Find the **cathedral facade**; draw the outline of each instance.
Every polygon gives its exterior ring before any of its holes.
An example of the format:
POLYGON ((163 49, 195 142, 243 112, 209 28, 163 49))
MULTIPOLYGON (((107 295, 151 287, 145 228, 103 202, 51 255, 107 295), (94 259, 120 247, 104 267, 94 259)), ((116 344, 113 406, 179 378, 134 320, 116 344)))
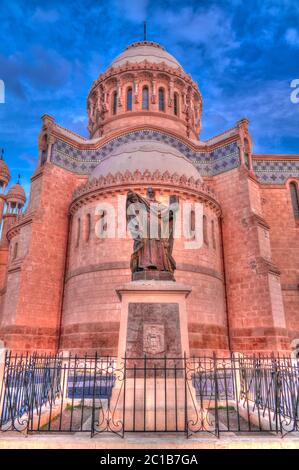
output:
POLYGON ((120 236, 122 222, 105 218, 105 204, 114 207, 114 216, 130 190, 145 195, 149 187, 154 189, 157 199, 163 202, 173 195, 182 203, 203 204, 203 243, 200 248, 188 249, 183 238, 174 239, 173 256, 176 262, 175 283, 189 286, 186 307, 189 350, 191 354, 242 352, 289 352, 299 335, 299 155, 254 154, 247 118, 241 119, 230 129, 205 141, 200 141, 202 97, 197 85, 173 56, 157 43, 144 41, 130 44, 92 84, 87 100, 89 139, 85 138, 57 124, 52 116, 44 115, 38 141, 39 156, 36 170, 31 179, 30 199, 24 212, 25 194, 19 182, 6 191, 10 179, 9 170, 4 160, 0 160, 0 214, 2 221, 2 235, 0 249, 0 338, 11 350, 52 352, 67 350, 76 353, 98 353, 102 355, 116 355, 118 350, 122 309, 120 288, 131 280, 130 260, 133 240, 128 236, 120 236), (98 225, 107 236, 97 237, 98 225), (112 224, 115 236, 108 235, 112 224))

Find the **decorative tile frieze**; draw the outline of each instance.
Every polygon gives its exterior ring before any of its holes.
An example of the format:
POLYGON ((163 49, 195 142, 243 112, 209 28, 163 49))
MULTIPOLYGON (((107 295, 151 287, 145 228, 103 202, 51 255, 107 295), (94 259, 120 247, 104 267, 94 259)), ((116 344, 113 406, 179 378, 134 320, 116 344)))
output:
POLYGON ((253 160, 253 168, 256 175, 259 181, 264 184, 282 184, 290 177, 299 177, 299 158, 292 160, 253 160))
POLYGON ((115 138, 108 142, 98 149, 87 150, 80 150, 61 140, 57 139, 52 148, 51 161, 61 167, 78 174, 82 174, 86 175, 90 174, 103 158, 107 157, 121 145, 134 141, 142 140, 160 142, 167 144, 179 151, 194 164, 202 176, 211 176, 219 174, 237 167, 240 165, 239 151, 237 141, 219 147, 209 152, 201 151, 195 151, 183 142, 174 137, 164 133, 152 130, 139 130, 115 138))

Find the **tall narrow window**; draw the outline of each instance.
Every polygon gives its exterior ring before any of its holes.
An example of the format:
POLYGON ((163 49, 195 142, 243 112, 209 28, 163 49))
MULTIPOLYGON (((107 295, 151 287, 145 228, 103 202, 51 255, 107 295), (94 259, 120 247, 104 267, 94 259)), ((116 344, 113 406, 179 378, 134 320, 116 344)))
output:
POLYGON ((196 210, 192 209, 190 215, 190 228, 193 233, 195 230, 195 211, 196 210))
POLYGON ((88 242, 90 238, 91 228, 91 218, 90 214, 87 214, 86 217, 85 235, 85 239, 87 243, 88 242))
POLYGON ((13 256, 13 260, 15 260, 17 258, 18 254, 18 242, 16 242, 14 246, 13 256))
POLYGON ((293 208, 294 216, 295 218, 299 218, 299 203, 298 188, 296 183, 295 182, 291 182, 290 185, 291 199, 293 208))
POLYGON ((77 223, 77 227, 76 242, 76 247, 80 246, 79 245, 80 237, 81 226, 81 222, 80 218, 78 218, 77 223))
POLYGON ((203 237, 204 243, 208 245, 208 240, 207 223, 207 218, 204 214, 203 216, 203 237))
POLYGON ((127 93, 127 105, 126 107, 127 111, 132 111, 132 88, 128 88, 127 93))
POLYGON ((245 167, 246 165, 247 169, 250 169, 250 156, 249 158, 250 153, 250 149, 248 139, 245 139, 244 142, 244 155, 245 167))
POLYGON ((149 90, 147 86, 145 86, 142 91, 142 109, 148 110, 149 108, 149 90))
POLYGON ((112 99, 112 113, 114 116, 117 112, 117 92, 115 92, 117 91, 113 92, 112 99))
POLYGON ((215 229, 215 224, 213 220, 211 222, 212 238, 212 240, 213 248, 216 249, 216 244, 215 229))
POLYGON ((179 113, 179 98, 178 93, 174 93, 174 113, 177 117, 179 113))
POLYGON ((165 93, 163 88, 160 88, 159 91, 159 111, 163 111, 164 113, 165 109, 165 93))
POLYGON ((190 239, 192 239, 192 241, 195 237, 195 210, 193 209, 191 209, 190 216, 190 239))
POLYGON ((108 228, 107 219, 107 211, 105 210, 103 210, 100 216, 99 221, 98 227, 99 231, 98 232, 101 238, 105 238, 107 235, 108 228))

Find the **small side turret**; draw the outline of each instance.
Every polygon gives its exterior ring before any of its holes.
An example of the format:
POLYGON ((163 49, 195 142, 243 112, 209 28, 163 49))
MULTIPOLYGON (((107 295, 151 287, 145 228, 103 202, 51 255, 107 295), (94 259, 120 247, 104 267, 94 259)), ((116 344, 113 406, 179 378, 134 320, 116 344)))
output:
POLYGON ((26 197, 25 192, 23 188, 20 183, 20 175, 16 184, 10 188, 8 192, 6 197, 7 209, 7 213, 14 214, 20 214, 26 202, 26 197))
POLYGON ((1 152, 0 161, 0 225, 1 225, 6 198, 5 193, 7 186, 10 180, 10 172, 8 166, 4 160, 4 151, 2 148, 1 152))
POLYGON ((3 222, 1 240, 1 245, 4 246, 8 244, 6 237, 7 232, 16 220, 17 216, 21 214, 23 209, 26 202, 26 197, 25 192, 20 182, 20 176, 18 176, 18 180, 16 184, 11 187, 8 191, 6 197, 6 208, 5 212, 3 216, 3 222))

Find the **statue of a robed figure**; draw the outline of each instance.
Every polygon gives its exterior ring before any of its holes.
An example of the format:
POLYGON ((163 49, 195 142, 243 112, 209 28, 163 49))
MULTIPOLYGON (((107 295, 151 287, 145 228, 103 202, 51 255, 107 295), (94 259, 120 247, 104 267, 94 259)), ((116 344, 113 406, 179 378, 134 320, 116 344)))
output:
POLYGON ((144 279, 149 280, 153 279, 160 280, 174 280, 173 273, 176 268, 176 264, 172 255, 174 236, 174 231, 175 215, 178 208, 178 198, 175 196, 170 196, 168 207, 156 200, 154 188, 148 188, 147 193, 147 197, 143 197, 134 192, 127 193, 127 225, 134 241, 133 252, 131 256, 131 268, 133 280, 144 279))

